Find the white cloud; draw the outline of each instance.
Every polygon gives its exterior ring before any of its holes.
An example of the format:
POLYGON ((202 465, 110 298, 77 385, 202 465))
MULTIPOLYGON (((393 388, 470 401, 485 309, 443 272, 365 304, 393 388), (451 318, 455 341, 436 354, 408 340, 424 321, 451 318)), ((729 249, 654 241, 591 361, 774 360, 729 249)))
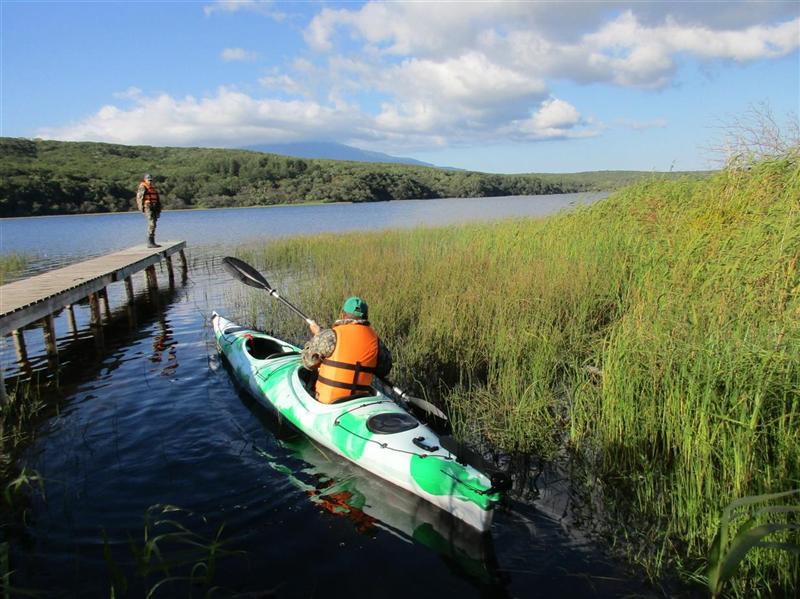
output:
MULTIPOLYGON (((331 77, 330 86, 344 93, 354 90, 382 93, 385 97, 372 124, 388 144, 404 139, 411 143, 481 143, 503 139, 551 140, 598 135, 606 126, 594 124, 565 99, 550 98, 548 81, 558 78, 584 84, 597 83, 648 90, 672 85, 678 71, 678 57, 705 63, 726 59, 742 63, 788 55, 800 46, 800 9, 760 2, 720 3, 641 3, 619 2, 511 3, 499 1, 474 3, 396 3, 370 2, 357 8, 324 9, 309 23, 304 36, 310 48, 328 57, 330 72, 317 74, 317 79, 331 77)), ((619 124, 639 130, 666 126, 665 120, 654 119, 619 124)))
POLYGON ((68 140, 91 140, 123 143, 165 145, 191 145, 200 144, 238 146, 265 141, 284 142, 318 138, 327 135, 345 137, 362 127, 363 116, 323 106, 313 101, 257 99, 233 90, 221 88, 215 96, 199 99, 189 96, 179 99, 163 94, 151 97, 139 97, 134 107, 126 110, 110 105, 102 107, 96 114, 80 122, 60 128, 43 129, 37 134, 44 138, 68 140))
POLYGON ((254 61, 257 57, 257 53, 245 50, 241 48, 224 48, 220 56, 222 60, 227 62, 236 61, 254 61))
POLYGON ((411 59, 404 61, 397 66, 380 71, 375 86, 394 97, 395 101, 385 103, 379 120, 395 129, 399 127, 428 130, 440 123, 461 122, 468 125, 489 125, 525 113, 532 102, 542 97, 547 92, 544 82, 491 62, 482 53, 471 52, 443 61, 411 59))
POLYGON ((272 18, 277 21, 285 20, 286 14, 282 12, 274 10, 272 0, 215 0, 213 3, 205 5, 203 9, 205 15, 210 16, 215 13, 230 13, 242 11, 247 11, 256 12, 272 18))
POLYGON ((536 4, 479 2, 448 3, 444 2, 433 3, 419 2, 397 3, 368 2, 358 10, 340 9, 323 9, 311 22, 305 33, 306 42, 314 49, 322 51, 331 50, 338 29, 349 29, 353 35, 364 40, 368 44, 380 47, 388 54, 440 57, 460 53, 470 48, 481 31, 494 23, 522 18, 531 11, 539 10, 536 4))
POLYGON ((543 102, 540 109, 533 117, 533 122, 537 128, 570 128, 579 122, 580 116, 576 108, 567 102, 556 98, 552 98, 543 102))
POLYGON ((670 83, 675 72, 675 57, 682 52, 701 60, 730 59, 741 62, 785 56, 800 47, 800 19, 797 7, 772 7, 759 3, 748 3, 749 13, 741 11, 741 6, 702 3, 645 3, 630 10, 630 3, 614 2, 570 3, 515 3, 493 2, 469 3, 370 3, 358 9, 323 10, 312 20, 305 33, 307 43, 319 52, 334 49, 338 31, 345 30, 366 46, 387 55, 412 56, 417 59, 447 60, 468 52, 480 52, 499 65, 515 65, 522 73, 537 78, 557 76, 582 82, 601 81, 623 86, 660 87, 670 83), (775 19, 790 16, 796 17, 773 24, 763 20, 775 19))
POLYGON ((462 55, 442 61, 437 61, 413 59, 405 61, 399 66, 391 69, 387 72, 385 86, 394 90, 397 94, 406 93, 417 97, 422 96, 448 103, 456 103, 463 107, 479 109, 501 102, 513 101, 520 98, 525 99, 544 93, 546 87, 543 81, 490 61, 485 55, 477 52, 469 52, 462 55))
POLYGON ((506 134, 512 139, 537 140, 547 140, 577 138, 591 137, 599 134, 601 127, 592 126, 588 120, 583 119, 577 109, 566 101, 551 97, 541 103, 538 110, 525 119, 514 121, 511 127, 507 128, 506 134))
MULTIPOLYGON (((311 51, 290 59, 285 68, 274 68, 260 76, 263 98, 222 87, 210 97, 147 96, 134 86, 116 97, 133 102, 125 108, 111 104, 73 125, 41 131, 40 136, 64 139, 92 139, 130 143, 241 145, 258 142, 334 138, 384 150, 523 140, 567 139, 597 135, 606 127, 592 121, 591 108, 568 97, 554 97, 550 85, 557 80, 651 90, 674 84, 680 66, 693 60, 711 68, 721 61, 741 63, 785 57, 800 48, 800 7, 791 3, 685 3, 575 2, 553 3, 496 1, 455 3, 371 2, 352 8, 322 8, 305 28, 304 37, 311 51)), ((206 15, 253 10, 280 19, 272 2, 222 0, 203 7, 206 15)), ((666 126, 666 120, 644 115, 641 121, 616 119, 617 126, 641 130, 666 126)), ((241 48, 227 48, 220 54, 223 60, 253 60, 257 54, 241 48)))
POLYGON ((800 47, 800 18, 770 26, 756 25, 737 30, 715 30, 704 26, 679 24, 674 18, 668 16, 663 24, 656 26, 644 26, 632 11, 627 11, 616 19, 604 25, 595 32, 584 36, 579 45, 589 57, 590 70, 596 79, 609 81, 622 86, 661 87, 669 83, 675 71, 675 57, 682 53, 704 60, 729 59, 742 63, 754 60, 776 58, 786 55, 800 47))
POLYGON ((367 147, 424 148, 454 144, 488 143, 507 138, 537 140, 587 136, 597 134, 571 105, 554 97, 544 101, 536 112, 528 118, 490 127, 447 113, 447 106, 421 102, 392 106, 386 105, 377 116, 368 114, 354 105, 340 102, 326 105, 310 100, 291 100, 259 99, 238 91, 223 87, 213 96, 199 99, 191 96, 176 98, 166 94, 136 97, 134 106, 127 109, 112 105, 104 106, 95 114, 79 122, 64 127, 39 130, 36 135, 44 138, 78 141, 90 140, 129 144, 239 146, 265 142, 287 142, 314 139, 337 139, 367 147))

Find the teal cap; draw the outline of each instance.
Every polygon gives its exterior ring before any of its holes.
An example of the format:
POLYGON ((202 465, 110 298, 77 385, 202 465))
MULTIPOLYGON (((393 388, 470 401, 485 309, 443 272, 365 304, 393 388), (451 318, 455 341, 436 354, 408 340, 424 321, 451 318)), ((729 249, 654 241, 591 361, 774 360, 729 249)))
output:
POLYGON ((342 311, 347 314, 353 315, 359 318, 368 318, 368 306, 366 302, 358 297, 354 296, 349 298, 343 303, 342 311))

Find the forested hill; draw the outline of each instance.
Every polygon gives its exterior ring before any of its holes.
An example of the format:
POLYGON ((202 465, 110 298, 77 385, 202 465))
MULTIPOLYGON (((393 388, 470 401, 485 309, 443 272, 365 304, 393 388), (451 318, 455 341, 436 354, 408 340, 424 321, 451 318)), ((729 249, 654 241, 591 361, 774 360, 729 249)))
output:
POLYGON ((345 201, 356 202, 446 197, 484 197, 510 195, 557 193, 610 188, 631 180, 649 177, 652 173, 611 172, 570 175, 499 175, 394 164, 302 159, 244 150, 134 146, 87 142, 69 142, 0 138, 0 217, 122 211, 133 210, 136 186, 145 172, 152 174, 166 208, 214 207, 345 201))

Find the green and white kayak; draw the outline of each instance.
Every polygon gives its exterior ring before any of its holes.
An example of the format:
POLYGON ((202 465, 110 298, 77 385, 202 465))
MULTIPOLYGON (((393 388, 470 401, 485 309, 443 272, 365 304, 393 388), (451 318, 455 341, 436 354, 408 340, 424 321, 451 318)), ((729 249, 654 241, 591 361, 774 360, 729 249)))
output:
POLYGON ((472 466, 458 461, 455 455, 443 448, 437 434, 391 398, 376 389, 374 395, 326 405, 317 401, 309 391, 313 381, 313 373, 302 366, 299 347, 257 331, 239 326, 213 312, 212 322, 219 351, 226 357, 238 380, 260 403, 274 407, 280 415, 316 442, 381 478, 418 496, 482 532, 489 529, 495 507, 501 499, 501 492, 494 487, 489 477, 472 466))

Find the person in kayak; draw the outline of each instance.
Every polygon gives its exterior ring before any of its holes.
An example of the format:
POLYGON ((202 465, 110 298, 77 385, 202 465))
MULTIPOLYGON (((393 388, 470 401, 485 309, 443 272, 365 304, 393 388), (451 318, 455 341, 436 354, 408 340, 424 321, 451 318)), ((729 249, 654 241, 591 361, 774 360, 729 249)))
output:
POLYGON ((138 187, 136 199, 139 210, 145 214, 148 222, 147 235, 147 248, 156 248, 161 246, 155 243, 154 235, 155 235, 156 224, 161 212, 161 204, 158 192, 152 182, 152 178, 150 174, 145 174, 138 187))
POLYGON ((317 400, 325 404, 374 394, 370 386, 373 376, 385 377, 392 368, 392 356, 368 321, 368 304, 360 297, 350 297, 344 302, 340 316, 330 329, 322 329, 314 320, 309 325, 313 338, 306 343, 302 351, 303 365, 310 370, 319 369, 315 389, 317 400))

